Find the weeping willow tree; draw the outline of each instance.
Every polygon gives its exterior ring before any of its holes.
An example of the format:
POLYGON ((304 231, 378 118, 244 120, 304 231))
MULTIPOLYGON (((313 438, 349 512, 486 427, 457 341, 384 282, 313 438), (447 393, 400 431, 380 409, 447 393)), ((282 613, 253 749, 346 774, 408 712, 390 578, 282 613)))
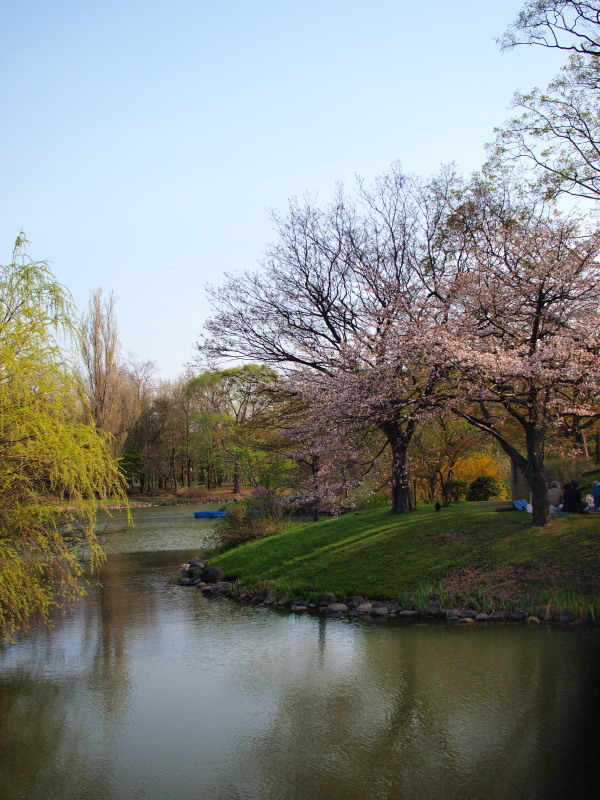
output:
POLYGON ((57 282, 45 263, 32 261, 27 257, 25 236, 17 238, 12 264, 0 267, 0 635, 7 636, 26 625, 33 617, 47 621, 53 607, 82 593, 79 579, 83 571, 70 546, 73 532, 87 541, 93 567, 100 563, 104 556, 94 533, 95 513, 106 495, 123 496, 123 484, 106 436, 98 431, 83 405, 75 373, 61 345, 68 341, 75 318, 67 292, 57 282))

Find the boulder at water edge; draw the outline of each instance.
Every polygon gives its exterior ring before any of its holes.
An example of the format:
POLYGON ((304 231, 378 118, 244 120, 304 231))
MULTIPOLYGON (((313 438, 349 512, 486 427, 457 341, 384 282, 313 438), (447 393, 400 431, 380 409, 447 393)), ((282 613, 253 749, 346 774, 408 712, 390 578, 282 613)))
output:
POLYGON ((200 580, 205 583, 209 583, 213 584, 224 580, 225 574, 223 570, 217 567, 210 566, 203 569, 200 575, 200 580))

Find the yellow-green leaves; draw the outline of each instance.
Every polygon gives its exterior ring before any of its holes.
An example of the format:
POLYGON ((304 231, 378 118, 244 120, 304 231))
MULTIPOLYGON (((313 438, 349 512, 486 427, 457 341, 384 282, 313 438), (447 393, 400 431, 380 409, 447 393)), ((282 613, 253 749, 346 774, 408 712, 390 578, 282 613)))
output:
POLYGON ((105 436, 97 430, 81 400, 82 395, 74 372, 59 343, 59 338, 69 334, 73 316, 68 293, 56 282, 45 263, 32 263, 21 251, 23 241, 18 242, 14 262, 0 269, 0 634, 8 634, 24 625, 35 615, 46 620, 58 598, 72 598, 81 592, 77 581, 82 569, 72 552, 73 533, 86 542, 92 561, 97 564, 104 556, 93 533, 97 505, 108 495, 123 495, 123 484, 105 436))

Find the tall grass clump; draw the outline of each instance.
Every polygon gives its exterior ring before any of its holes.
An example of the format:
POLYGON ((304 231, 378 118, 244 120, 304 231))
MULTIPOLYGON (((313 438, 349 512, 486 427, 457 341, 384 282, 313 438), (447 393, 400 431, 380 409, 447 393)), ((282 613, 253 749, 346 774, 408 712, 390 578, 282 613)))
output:
POLYGON ((280 498, 272 492, 258 487, 249 498, 228 505, 226 516, 216 522, 215 529, 217 543, 221 550, 227 550, 244 543, 274 535, 280 533, 286 525, 283 508, 280 498))

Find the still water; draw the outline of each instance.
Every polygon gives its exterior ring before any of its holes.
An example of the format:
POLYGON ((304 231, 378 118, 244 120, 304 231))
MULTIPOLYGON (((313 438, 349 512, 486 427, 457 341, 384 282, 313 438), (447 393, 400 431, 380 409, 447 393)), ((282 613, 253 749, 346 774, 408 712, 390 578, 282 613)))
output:
POLYGON ((177 566, 200 549, 213 523, 193 518, 191 507, 141 509, 135 512, 135 528, 126 530, 118 517, 110 522, 106 541, 110 556, 99 585, 91 585, 88 596, 57 619, 52 629, 35 629, 13 646, 0 646, 0 797, 4 800, 168 800, 181 798, 225 800, 550 800, 600 797, 593 782, 598 776, 598 631, 544 627, 352 622, 274 612, 221 599, 206 600, 197 589, 176 586, 177 566))

